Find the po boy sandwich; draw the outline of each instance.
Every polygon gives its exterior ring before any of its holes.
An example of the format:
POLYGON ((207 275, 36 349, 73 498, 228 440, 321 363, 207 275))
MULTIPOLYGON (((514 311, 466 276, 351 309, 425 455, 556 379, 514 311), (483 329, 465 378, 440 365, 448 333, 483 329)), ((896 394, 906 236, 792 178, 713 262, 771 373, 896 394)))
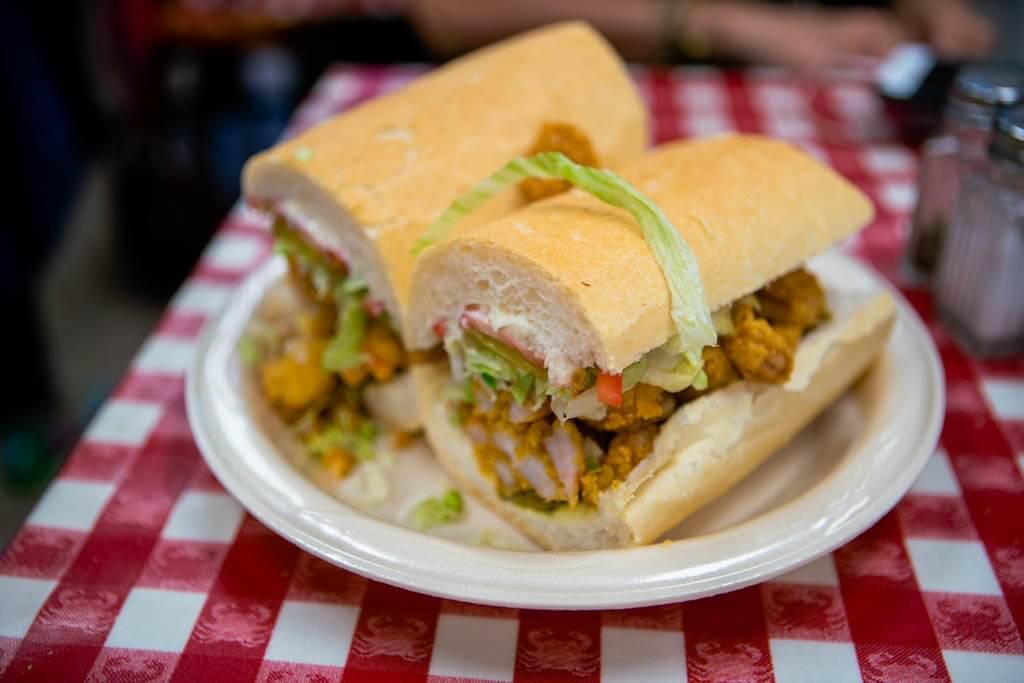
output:
POLYGON ((868 199, 845 179, 790 145, 758 136, 733 135, 664 146, 620 167, 621 177, 548 154, 512 162, 432 224, 421 246, 431 245, 416 262, 406 328, 409 348, 426 350, 442 342, 448 361, 415 367, 422 419, 436 455, 454 479, 543 546, 553 549, 591 549, 649 544, 696 509, 719 496, 787 442, 862 375, 883 348, 893 320, 894 304, 885 293, 851 301, 826 290, 804 262, 868 224, 874 212, 868 199), (534 204, 443 241, 448 226, 488 197, 497 185, 526 176, 565 177, 581 188, 534 204))
MULTIPOLYGON (((292 278, 305 294, 304 305, 249 336, 247 346, 264 394, 277 413, 291 424, 310 452, 338 476, 343 476, 359 461, 372 457, 372 441, 380 431, 407 433, 420 428, 400 323, 408 300, 413 241, 443 208, 499 164, 517 155, 553 149, 588 164, 617 164, 641 153, 649 140, 646 110, 616 53, 586 24, 568 23, 536 30, 470 54, 424 76, 398 91, 369 101, 251 159, 243 171, 243 190, 248 203, 272 215, 276 251, 287 257, 292 278)), ((502 195, 480 215, 479 221, 502 214, 531 198, 564 190, 562 183, 538 181, 502 195)))

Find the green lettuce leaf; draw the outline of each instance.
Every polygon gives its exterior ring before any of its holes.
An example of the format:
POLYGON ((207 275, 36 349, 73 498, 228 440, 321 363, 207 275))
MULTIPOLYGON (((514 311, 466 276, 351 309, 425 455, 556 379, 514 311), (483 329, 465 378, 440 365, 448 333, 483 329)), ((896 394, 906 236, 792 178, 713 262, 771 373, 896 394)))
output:
MULTIPOLYGON (((368 322, 368 316, 362 305, 368 288, 365 278, 349 273, 333 264, 319 251, 310 245, 283 221, 279 219, 273 224, 274 252, 292 257, 297 260, 300 268, 310 275, 310 281, 320 297, 331 295, 335 300, 339 313, 335 333, 326 346, 321 363, 325 370, 339 372, 361 364, 363 360, 360 350, 368 322)), ((251 343, 241 351, 251 357, 257 349, 251 343)))
POLYGON ((472 405, 475 400, 471 381, 468 378, 462 381, 452 383, 446 388, 445 396, 450 402, 461 403, 468 405, 472 405))
POLYGON ((505 500, 524 508, 534 510, 540 512, 551 512, 567 504, 562 501, 551 501, 543 499, 539 495, 532 491, 521 491, 506 497, 505 500))
POLYGON ((548 387, 546 371, 535 366, 525 359, 520 352, 498 340, 472 330, 465 330, 456 349, 461 355, 465 369, 479 377, 492 390, 507 390, 519 404, 524 405, 532 394, 535 403, 544 400, 548 387))
POLYGON ((329 295, 334 287, 346 278, 346 271, 333 263, 323 254, 307 242, 281 219, 276 219, 272 229, 274 239, 273 246, 274 253, 292 257, 297 263, 300 269, 309 275, 309 279, 318 296, 323 298, 329 295))
POLYGON ((239 341, 238 346, 239 355, 243 363, 248 366, 255 366, 261 358, 262 355, 259 343, 255 338, 249 335, 243 335, 239 341))
POLYGON ((340 286, 342 294, 349 295, 353 295, 364 294, 368 289, 368 284, 365 278, 351 273, 340 286))
POLYGON ((238 345, 239 356, 244 364, 251 367, 256 365, 268 357, 278 340, 279 332, 271 325, 258 320, 250 321, 244 335, 240 339, 238 345))
POLYGON ((690 364, 699 368, 702 362, 701 349, 716 342, 716 333, 706 301, 702 279, 694 255, 680 233, 657 206, 621 177, 608 170, 591 168, 577 164, 558 152, 546 152, 529 157, 514 159, 455 201, 429 226, 413 248, 414 254, 444 239, 456 222, 502 190, 526 178, 564 179, 606 203, 627 210, 636 218, 646 242, 666 279, 671 294, 671 314, 676 327, 679 350, 685 354, 690 364))
POLYGON ((463 335, 478 347, 501 359, 504 363, 523 373, 546 374, 543 368, 539 368, 531 363, 518 350, 499 340, 474 330, 464 330, 463 335))
POLYGON ((344 299, 339 317, 335 334, 325 347, 321 362, 322 366, 325 370, 339 372, 360 365, 363 361, 361 346, 367 328, 368 316, 362 305, 362 298, 351 296, 344 299))
POLYGON ((702 363, 694 364, 687 353, 679 354, 670 343, 647 352, 644 357, 645 365, 643 374, 638 381, 647 384, 659 387, 671 393, 681 391, 690 386, 700 390, 706 387, 706 376, 702 369, 702 363))
POLYGON ((360 461, 371 461, 374 457, 374 441, 377 435, 377 431, 373 424, 367 421, 363 422, 357 427, 347 413, 341 413, 338 422, 314 434, 307 440, 306 445, 312 454, 318 457, 331 448, 341 448, 351 453, 360 461))
POLYGON ((296 231, 288 227, 282 219, 276 219, 272 227, 273 243, 273 252, 279 254, 298 257, 304 261, 311 263, 322 262, 322 258, 317 250, 303 240, 296 231))
POLYGON ((527 398, 534 383, 534 375, 528 373, 524 373, 517 378, 510 388, 510 392, 514 400, 521 405, 525 404, 527 398))
POLYGON ((644 378, 648 365, 646 356, 632 364, 625 369, 622 374, 622 388, 624 391, 633 388, 644 378))
POLYGON ((413 527, 419 530, 425 530, 448 523, 456 521, 461 518, 464 508, 461 494, 456 489, 450 489, 441 496, 425 499, 412 510, 410 521, 413 527))

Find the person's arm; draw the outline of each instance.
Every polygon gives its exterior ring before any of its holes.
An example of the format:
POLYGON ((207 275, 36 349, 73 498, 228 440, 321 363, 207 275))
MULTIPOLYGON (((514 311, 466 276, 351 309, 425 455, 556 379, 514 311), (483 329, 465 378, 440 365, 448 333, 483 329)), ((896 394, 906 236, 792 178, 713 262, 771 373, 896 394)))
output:
POLYGON ((783 7, 751 2, 717 2, 713 0, 698 0, 686 4, 679 30, 684 45, 692 42, 703 43, 713 56, 737 59, 750 62, 775 64, 797 68, 824 68, 841 65, 860 58, 880 58, 905 39, 905 33, 893 13, 869 9, 848 9, 826 10, 798 7, 783 7))
POLYGON ((661 19, 659 15, 662 3, 657 0, 518 0, 501 2, 452 0, 413 0, 410 9, 410 17, 425 42, 437 55, 448 56, 464 52, 519 32, 557 21, 579 18, 589 22, 611 41, 628 60, 649 60, 658 57, 661 19))
POLYGON ((995 31, 990 21, 975 10, 971 3, 966 0, 895 0, 894 6, 903 22, 916 37, 929 43, 940 57, 948 59, 977 59, 989 56, 995 45, 995 31))
POLYGON ((415 0, 410 15, 425 42, 439 55, 455 54, 546 23, 573 18, 585 19, 603 33, 628 60, 652 60, 662 55, 667 42, 679 41, 682 47, 700 46, 698 57, 718 57, 804 68, 830 66, 850 56, 880 56, 903 40, 902 29, 892 13, 869 10, 842 10, 832 11, 773 6, 764 3, 727 0, 553 0, 517 0, 513 2, 463 2, 459 0, 415 0))

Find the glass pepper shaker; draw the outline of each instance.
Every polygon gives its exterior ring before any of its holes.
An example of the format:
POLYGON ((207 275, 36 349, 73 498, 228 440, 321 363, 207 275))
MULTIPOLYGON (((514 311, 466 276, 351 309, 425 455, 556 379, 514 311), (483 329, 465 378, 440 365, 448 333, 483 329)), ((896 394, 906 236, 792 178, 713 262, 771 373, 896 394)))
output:
POLYGON ((1024 94, 1024 73, 1012 67, 989 65, 967 68, 960 72, 955 80, 944 114, 943 128, 939 135, 928 140, 922 148, 918 202, 913 214, 907 257, 912 274, 924 279, 931 275, 937 264, 959 186, 964 164, 984 159, 998 108, 1020 101, 1024 94))
POLYGON ((963 180, 934 279, 935 296, 940 318, 960 344, 978 357, 1008 355, 1024 351, 1024 105, 1019 105, 1000 114, 986 160, 974 165, 963 180))

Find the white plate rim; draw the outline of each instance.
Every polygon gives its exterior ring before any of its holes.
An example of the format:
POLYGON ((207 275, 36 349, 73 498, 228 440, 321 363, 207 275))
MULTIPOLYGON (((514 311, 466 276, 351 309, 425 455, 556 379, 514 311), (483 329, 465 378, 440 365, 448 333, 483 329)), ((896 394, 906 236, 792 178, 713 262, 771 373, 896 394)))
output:
MULTIPOLYGON (((222 425, 209 418, 209 383, 202 380, 210 369, 211 349, 234 348, 238 333, 268 282, 282 272, 282 262, 273 258, 257 267, 232 293, 202 330, 186 375, 186 408, 191 431, 208 466, 224 487, 262 524, 319 558, 369 578, 417 592, 479 604, 536 609, 602 609, 638 607, 696 599, 760 583, 826 555, 873 525, 901 499, 935 450, 944 415, 945 389, 941 363, 927 328, 900 293, 868 265, 839 251, 823 255, 860 271, 894 296, 897 307, 897 324, 904 324, 924 369, 926 386, 918 394, 929 399, 919 406, 920 435, 899 449, 906 461, 896 477, 880 478, 870 501, 861 501, 852 512, 830 520, 830 532, 815 537, 790 518, 797 502, 814 503, 808 497, 826 499, 838 476, 836 471, 801 497, 755 518, 713 534, 637 548, 581 552, 530 553, 467 545, 428 535, 371 518, 334 499, 336 519, 349 526, 326 539, 315 531, 317 513, 283 509, 281 505, 262 497, 249 472, 238 472, 238 456, 225 446, 222 425), (722 557, 715 564, 725 572, 687 563, 686 551, 707 552, 709 546, 727 540, 771 538, 771 528, 791 528, 787 551, 772 553, 758 547, 740 557, 722 557)), ((311 482, 299 477, 302 496, 328 497, 311 482)))

